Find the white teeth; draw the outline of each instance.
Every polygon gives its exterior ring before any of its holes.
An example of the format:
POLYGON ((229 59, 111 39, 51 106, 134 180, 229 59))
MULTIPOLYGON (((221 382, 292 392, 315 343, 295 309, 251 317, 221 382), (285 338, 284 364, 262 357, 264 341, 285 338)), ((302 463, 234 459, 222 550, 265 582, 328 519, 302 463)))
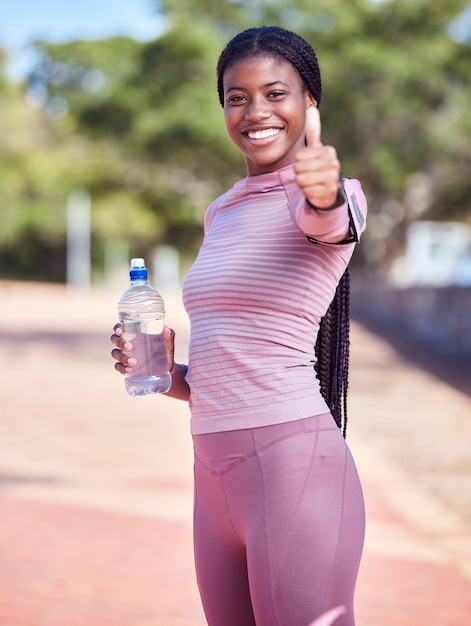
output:
POLYGON ((271 128, 264 130, 250 131, 246 134, 252 139, 262 139, 266 138, 271 137, 279 133, 281 129, 277 128, 271 128))

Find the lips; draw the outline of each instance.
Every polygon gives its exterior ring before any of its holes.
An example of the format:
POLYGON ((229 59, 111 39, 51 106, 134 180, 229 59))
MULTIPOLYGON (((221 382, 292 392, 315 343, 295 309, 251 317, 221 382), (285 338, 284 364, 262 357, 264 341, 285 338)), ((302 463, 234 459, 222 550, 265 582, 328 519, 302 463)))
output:
POLYGON ((244 133, 251 139, 256 140, 267 139, 275 136, 281 133, 282 128, 275 128, 270 128, 253 130, 249 130, 244 133))

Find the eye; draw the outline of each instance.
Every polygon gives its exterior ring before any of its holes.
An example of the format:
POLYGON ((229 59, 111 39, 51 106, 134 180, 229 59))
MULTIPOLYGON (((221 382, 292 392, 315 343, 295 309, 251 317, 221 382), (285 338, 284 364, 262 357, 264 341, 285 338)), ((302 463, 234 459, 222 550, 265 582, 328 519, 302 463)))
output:
POLYGON ((247 100, 246 96, 237 94, 238 95, 229 96, 226 101, 230 104, 237 105, 242 104, 247 100))
POLYGON ((285 92, 277 90, 278 91, 273 91, 268 93, 267 96, 268 98, 273 99, 279 99, 285 95, 285 92))

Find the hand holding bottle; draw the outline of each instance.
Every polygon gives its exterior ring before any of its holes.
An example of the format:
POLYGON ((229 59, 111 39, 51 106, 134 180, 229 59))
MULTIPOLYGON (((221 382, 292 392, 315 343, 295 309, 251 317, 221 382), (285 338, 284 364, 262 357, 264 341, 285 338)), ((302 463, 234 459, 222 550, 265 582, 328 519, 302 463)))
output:
POLYGON ((120 321, 120 330, 121 352, 128 357, 127 366, 124 371, 125 377, 125 388, 129 395, 136 396, 167 392, 173 382, 169 372, 167 354, 163 332, 164 326, 165 309, 163 300, 159 292, 148 284, 148 275, 143 258, 135 258, 131 260, 130 279, 130 286, 122 295, 118 305, 118 310, 120 321))
MULTIPOLYGON (((136 358, 132 356, 133 346, 132 342, 126 340, 123 336, 123 327, 121 323, 117 323, 113 328, 114 334, 110 337, 111 343, 117 347, 112 350, 111 354, 115 362, 115 370, 124 375, 133 373, 133 370, 137 363, 136 358)), ((175 331, 166 325, 163 330, 164 341, 167 354, 168 366, 169 373, 173 371, 174 365, 174 345, 175 331)))

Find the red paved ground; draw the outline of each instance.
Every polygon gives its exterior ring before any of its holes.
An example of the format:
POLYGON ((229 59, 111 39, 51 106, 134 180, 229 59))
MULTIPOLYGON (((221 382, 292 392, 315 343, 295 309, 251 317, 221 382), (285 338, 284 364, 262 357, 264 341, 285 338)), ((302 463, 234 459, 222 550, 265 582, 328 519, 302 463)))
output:
MULTIPOLYGON (((205 626, 194 579, 191 545, 191 448, 186 405, 163 398, 126 398, 120 378, 111 370, 108 339, 114 319, 116 294, 74 294, 57 287, 0 283, 0 356, 2 360, 0 432, 0 626, 205 626)), ((468 626, 471 622, 470 456, 471 400, 398 356, 389 345, 355 325, 353 339, 349 440, 363 480, 367 506, 368 531, 357 596, 358 626, 468 626)), ((187 323, 174 296, 168 295, 168 320, 177 330, 182 359, 186 351, 187 323)))
POLYGON ((5 496, 0 499, 2 513, 0 547, 1 560, 0 573, 0 623, 5 626, 148 626, 196 626, 204 624, 194 582, 191 552, 191 531, 187 524, 159 521, 130 515, 99 511, 87 508, 5 496))

